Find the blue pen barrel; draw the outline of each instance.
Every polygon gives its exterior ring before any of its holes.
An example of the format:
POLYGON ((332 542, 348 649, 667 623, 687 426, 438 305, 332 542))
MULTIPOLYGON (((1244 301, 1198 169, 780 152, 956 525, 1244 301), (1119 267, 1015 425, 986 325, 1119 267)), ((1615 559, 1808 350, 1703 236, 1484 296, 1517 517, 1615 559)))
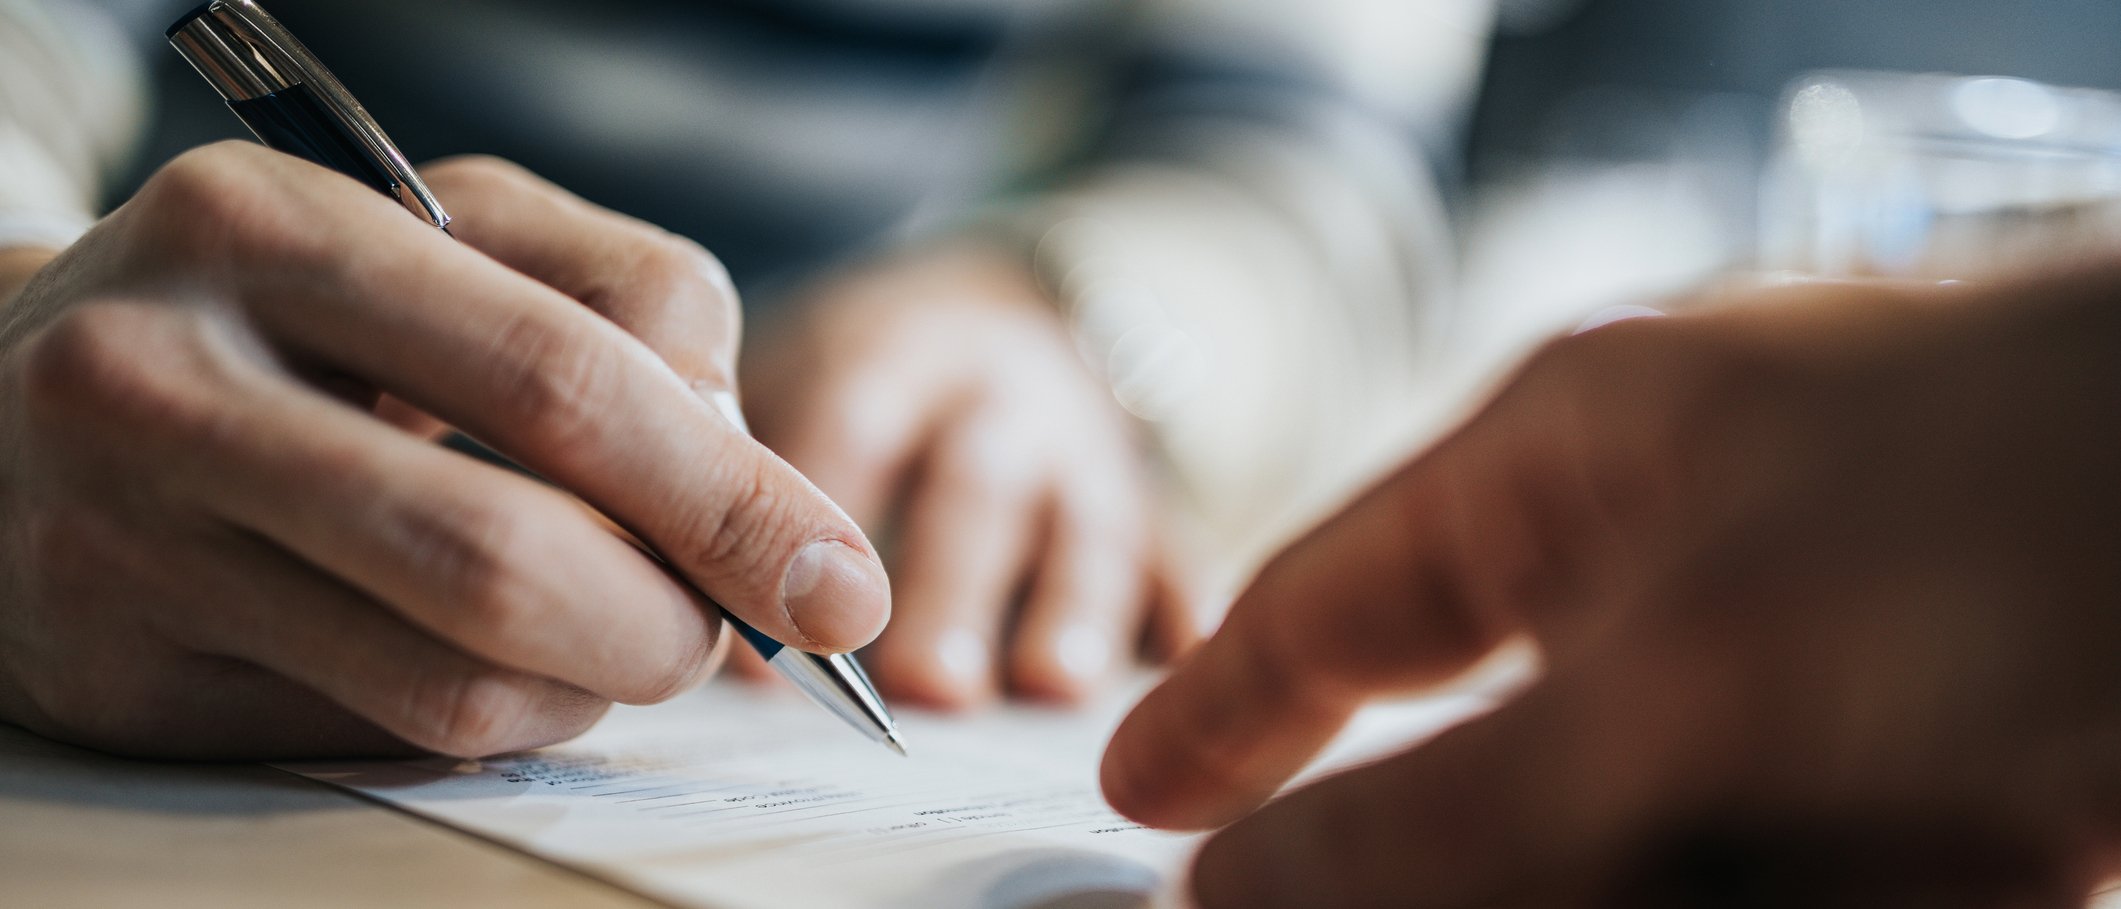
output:
POLYGON ((227 101, 229 107, 265 145, 352 177, 397 201, 400 185, 366 148, 345 133, 306 85, 295 86, 251 99, 227 101))
POLYGON ((763 658, 770 661, 786 646, 782 643, 766 635, 729 613, 725 609, 722 614, 728 624, 763 658))

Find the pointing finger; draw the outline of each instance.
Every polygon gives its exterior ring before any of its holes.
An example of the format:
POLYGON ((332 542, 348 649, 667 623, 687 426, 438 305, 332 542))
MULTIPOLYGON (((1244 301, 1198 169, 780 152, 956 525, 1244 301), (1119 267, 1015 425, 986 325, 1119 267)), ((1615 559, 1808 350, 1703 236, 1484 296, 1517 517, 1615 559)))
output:
POLYGON ((334 212, 339 230, 294 229, 273 244, 281 257, 306 261, 303 268, 260 262, 238 271, 248 313, 275 343, 358 377, 458 427, 586 500, 648 541, 692 582, 765 633, 809 651, 851 650, 873 638, 889 615, 889 594, 882 567, 859 528, 795 471, 745 435, 644 343, 557 291, 443 237, 356 185, 309 178, 307 163, 261 151, 252 172, 282 172, 277 179, 195 178, 189 193, 223 207, 271 186, 302 210, 334 212), (359 230, 365 241, 350 255, 335 238, 359 230))

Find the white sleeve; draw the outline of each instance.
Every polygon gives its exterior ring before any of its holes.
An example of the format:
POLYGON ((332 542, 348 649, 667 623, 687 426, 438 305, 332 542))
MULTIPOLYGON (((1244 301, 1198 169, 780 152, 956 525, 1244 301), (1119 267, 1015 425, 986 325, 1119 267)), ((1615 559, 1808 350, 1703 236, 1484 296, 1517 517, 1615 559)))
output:
POLYGON ((1035 244, 1037 269, 1070 320, 1085 356, 1148 429, 1217 560, 1239 575, 1403 453, 1437 415, 1427 407, 1451 310, 1455 251, 1438 183, 1419 138, 1452 132, 1474 89, 1493 18, 1490 0, 1153 0, 1149 28, 1182 43, 1175 56, 1204 62, 1210 74, 1145 101, 1139 123, 1121 125, 1122 141, 1033 202, 1016 229, 1035 244), (1258 65, 1283 80, 1212 76, 1223 65, 1236 72, 1258 65))
POLYGON ((0 247, 37 246, 60 248, 70 244, 93 222, 104 185, 132 151, 143 125, 145 106, 143 81, 134 48, 99 6, 78 0, 0 0, 0 247))

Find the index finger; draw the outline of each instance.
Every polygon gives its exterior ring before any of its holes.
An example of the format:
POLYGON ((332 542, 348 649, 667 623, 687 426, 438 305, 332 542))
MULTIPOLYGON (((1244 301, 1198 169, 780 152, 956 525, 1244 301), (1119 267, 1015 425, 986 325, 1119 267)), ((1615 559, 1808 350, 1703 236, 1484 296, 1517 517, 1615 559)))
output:
POLYGON ((1461 674, 1513 635, 1535 629, 1547 605, 1566 600, 1581 578, 1585 542, 1601 539, 1598 464, 1627 432, 1577 391, 1587 373, 1580 350, 1593 345, 1587 337, 1538 358, 1492 405, 1438 447, 1397 472, 1272 561, 1233 607, 1223 628, 1127 716, 1104 756, 1102 779, 1106 796, 1122 813, 1159 827, 1200 828, 1225 824, 1267 800, 1338 732, 1352 712, 1373 696, 1433 685, 1461 674))
POLYGON ((561 293, 445 238, 368 192, 295 159, 259 151, 248 181, 207 187, 235 199, 198 200, 199 205, 244 204, 268 187, 277 209, 325 215, 326 227, 287 224, 268 246, 276 260, 240 262, 236 278, 252 318, 273 340, 363 379, 457 426, 582 498, 649 541, 684 576, 761 631, 804 650, 849 650, 872 639, 888 615, 888 589, 874 551, 855 524, 796 472, 740 431, 640 340, 561 293))
POLYGON ((424 176, 457 216, 450 231, 460 240, 510 268, 574 298, 641 340, 697 391, 732 401, 742 315, 737 292, 721 262, 696 243, 650 224, 595 205, 512 163, 480 155, 442 160, 421 168, 424 176))

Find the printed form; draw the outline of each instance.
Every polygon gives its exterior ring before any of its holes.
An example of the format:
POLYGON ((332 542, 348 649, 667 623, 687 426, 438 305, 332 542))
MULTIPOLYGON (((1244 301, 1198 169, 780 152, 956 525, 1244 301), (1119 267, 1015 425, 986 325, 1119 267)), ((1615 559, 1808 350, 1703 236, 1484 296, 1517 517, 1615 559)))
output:
MULTIPOLYGON (((1143 681, 1088 712, 1011 707, 956 720, 913 713, 900 718, 911 756, 901 759, 787 690, 720 682, 659 707, 620 708, 575 742, 527 754, 475 762, 445 760, 282 765, 288 769, 534 854, 674 905, 712 909, 783 907, 831 909, 1110 909, 1162 905, 1196 838, 1147 830, 1116 815, 1103 803, 1094 779, 1102 745, 1126 709, 1147 686, 1143 681)), ((1483 700, 1469 694, 1392 708, 1392 716, 1370 724, 1369 741, 1336 750, 1374 752, 1385 738, 1399 743, 1476 712, 1483 700)))

